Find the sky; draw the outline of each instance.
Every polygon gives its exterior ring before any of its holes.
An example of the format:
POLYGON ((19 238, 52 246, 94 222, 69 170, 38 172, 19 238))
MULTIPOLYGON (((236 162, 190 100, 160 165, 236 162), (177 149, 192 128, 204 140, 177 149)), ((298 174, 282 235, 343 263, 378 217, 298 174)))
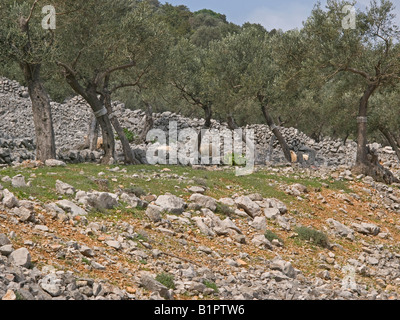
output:
MULTIPOLYGON (((268 30, 275 28, 285 31, 296 28, 302 28, 302 23, 310 14, 317 0, 174 0, 162 1, 160 0, 161 4, 167 2, 173 5, 185 5, 193 12, 206 8, 226 15, 228 21, 240 25, 246 22, 257 23, 261 24, 268 30)), ((398 3, 396 7, 397 18, 400 26, 400 0, 391 0, 394 4, 398 3)), ((370 3, 370 0, 357 0, 358 7, 363 8, 370 3)), ((322 4, 326 3, 326 0, 321 0, 322 4)))

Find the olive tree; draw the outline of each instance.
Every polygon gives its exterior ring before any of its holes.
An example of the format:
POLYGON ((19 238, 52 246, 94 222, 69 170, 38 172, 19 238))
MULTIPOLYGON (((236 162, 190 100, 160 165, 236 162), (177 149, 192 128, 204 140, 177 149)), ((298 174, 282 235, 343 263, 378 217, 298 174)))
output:
POLYGON ((371 1, 370 7, 364 12, 359 11, 355 13, 354 20, 356 24, 354 28, 348 28, 343 10, 346 5, 354 5, 354 3, 334 0, 328 0, 326 10, 322 9, 319 3, 315 8, 303 27, 310 47, 308 63, 321 71, 321 75, 331 78, 343 72, 350 73, 365 85, 358 105, 357 126, 357 156, 354 171, 374 177, 374 179, 392 183, 395 179, 391 173, 380 166, 376 154, 371 153, 367 146, 367 123, 370 99, 377 90, 382 87, 398 81, 400 77, 400 66, 398 62, 400 55, 400 47, 396 39, 399 39, 400 33, 399 29, 395 24, 395 16, 393 12, 394 4, 387 0, 383 0, 379 3, 375 0, 371 1))

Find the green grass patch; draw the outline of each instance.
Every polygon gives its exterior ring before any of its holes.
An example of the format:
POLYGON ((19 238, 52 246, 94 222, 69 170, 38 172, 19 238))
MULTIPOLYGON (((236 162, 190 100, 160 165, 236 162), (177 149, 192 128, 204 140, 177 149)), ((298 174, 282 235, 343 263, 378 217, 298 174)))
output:
POLYGON ((321 247, 325 248, 329 248, 329 242, 328 237, 324 233, 314 229, 306 227, 299 227, 295 229, 295 231, 298 235, 298 239, 309 241, 314 244, 321 247))
POLYGON ((266 239, 270 241, 271 242, 275 239, 282 243, 283 244, 284 242, 280 237, 270 230, 267 230, 264 235, 266 239))
POLYGON ((213 289, 215 293, 218 293, 219 291, 217 285, 213 282, 208 280, 204 280, 203 283, 207 288, 213 289))
POLYGON ((166 273, 162 273, 158 275, 157 275, 155 279, 155 280, 159 282, 169 289, 175 289, 174 279, 173 275, 166 273))

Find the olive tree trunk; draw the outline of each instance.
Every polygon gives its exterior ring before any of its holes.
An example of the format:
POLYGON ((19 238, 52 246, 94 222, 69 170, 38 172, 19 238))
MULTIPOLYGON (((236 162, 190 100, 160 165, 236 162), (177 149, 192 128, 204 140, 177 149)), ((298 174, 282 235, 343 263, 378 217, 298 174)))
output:
POLYGON ((357 120, 358 129, 357 140, 357 150, 356 163, 352 169, 355 174, 363 174, 367 176, 371 176, 375 181, 390 184, 394 182, 398 182, 398 179, 394 177, 393 173, 389 170, 383 167, 379 162, 377 152, 368 148, 367 143, 367 115, 369 99, 378 87, 376 83, 369 84, 360 101, 359 112, 357 120))
POLYGON ((40 64, 34 65, 26 63, 22 63, 21 66, 28 89, 29 94, 32 104, 33 120, 35 129, 36 141, 36 159, 44 162, 49 159, 55 159, 56 155, 55 138, 53 126, 50 99, 47 92, 41 82, 40 77, 40 70, 41 66, 40 64))
POLYGON ((269 113, 268 108, 266 105, 262 105, 261 108, 265 119, 267 123, 274 135, 277 139, 283 151, 285 158, 288 162, 292 162, 292 159, 289 147, 287 144, 285 139, 279 129, 275 124, 270 114, 269 113))

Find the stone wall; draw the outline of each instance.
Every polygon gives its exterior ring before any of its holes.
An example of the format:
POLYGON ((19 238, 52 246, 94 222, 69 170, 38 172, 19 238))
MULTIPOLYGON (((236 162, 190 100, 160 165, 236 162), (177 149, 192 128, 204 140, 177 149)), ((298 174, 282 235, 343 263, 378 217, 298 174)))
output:
MULTIPOLYGON (((8 140, 0 150, 0 164, 21 161, 34 158, 34 152, 35 134, 32 117, 31 103, 26 88, 19 85, 16 81, 0 78, 0 138, 8 140), (29 142, 27 148, 9 147, 15 145, 21 146, 20 139, 29 142)), ((91 114, 91 109, 81 97, 75 97, 61 104, 55 102, 51 103, 58 158, 67 162, 98 161, 101 156, 100 152, 79 151, 77 147, 84 142, 91 114)), ((340 140, 334 140, 328 137, 317 143, 302 132, 294 128, 280 128, 289 145, 300 145, 316 150, 315 165, 336 166, 344 165, 349 166, 354 163, 356 154, 356 145, 355 141, 349 141, 345 144, 340 140)), ((253 129, 255 133, 256 155, 256 164, 285 163, 281 148, 267 125, 261 124, 254 124, 242 129, 253 129)), ((188 128, 200 130, 204 123, 204 119, 191 119, 171 112, 153 113, 154 127, 168 133, 170 121, 177 121, 178 131, 188 128)), ((122 126, 139 136, 144 124, 145 112, 141 110, 134 110, 126 109, 123 103, 113 102, 113 109, 122 126)), ((398 162, 392 150, 378 145, 385 162, 390 165, 398 162)), ((221 142, 224 134, 229 130, 227 124, 212 120, 212 128, 221 131, 221 142)), ((132 148, 138 150, 145 158, 146 145, 137 146, 132 144, 132 148)), ((117 143, 118 160, 122 159, 122 148, 118 140, 117 143)))

